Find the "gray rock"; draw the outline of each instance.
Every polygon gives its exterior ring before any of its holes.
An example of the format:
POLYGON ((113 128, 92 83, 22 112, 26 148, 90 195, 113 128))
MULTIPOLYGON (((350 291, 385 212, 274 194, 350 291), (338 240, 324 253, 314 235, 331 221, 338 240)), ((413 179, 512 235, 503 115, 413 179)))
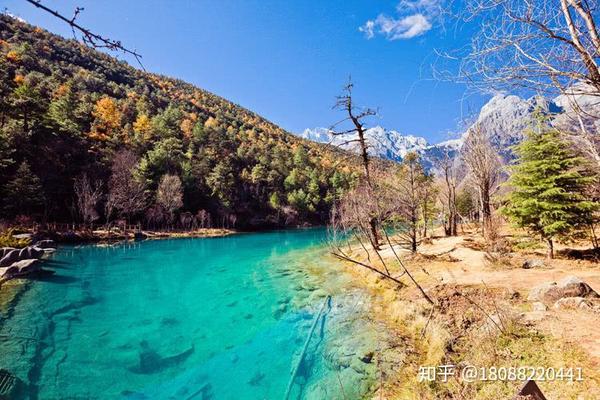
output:
POLYGON ((571 309, 590 309, 593 307, 587 298, 581 297, 566 297, 560 299, 554 304, 553 308, 558 310, 571 309))
POLYGON ((21 276, 22 275, 26 275, 30 273, 36 272, 40 270, 40 265, 38 259, 25 259, 12 264, 10 268, 17 268, 18 270, 17 275, 21 276))
POLYGON ((19 260, 30 259, 36 259, 41 258, 44 254, 44 250, 38 247, 34 246, 29 246, 22 249, 21 250, 19 254, 19 260))
POLYGON ((540 301, 547 305, 551 305, 560 299, 567 297, 600 298, 600 295, 596 292, 586 283, 577 277, 573 276, 568 276, 557 283, 557 282, 546 283, 536 287, 531 290, 528 297, 528 301, 540 301))
POLYGON ((548 309, 548 308, 544 303, 537 301, 539 302, 534 302, 532 305, 532 310, 535 311, 547 311, 548 309))
POLYGON ((12 247, 3 247, 1 248, 0 249, 0 259, 10 252, 11 251, 16 249, 12 247))
POLYGON ((46 240, 41 240, 37 241, 34 245, 37 247, 42 248, 40 249, 54 248, 56 247, 55 243, 53 240, 45 239, 46 240))
POLYGON ((529 259, 531 260, 526 260, 522 265, 523 270, 524 269, 541 268, 547 267, 544 261, 545 260, 538 259, 529 259))
POLYGON ((19 255, 21 250, 19 249, 15 249, 11 251, 10 251, 0 259, 0 267, 7 267, 20 260, 20 259, 19 255))
POLYGON ((44 250, 39 248, 35 246, 30 246, 20 249, 15 249, 10 251, 3 256, 0 260, 0 267, 7 267, 18 261, 29 259, 37 259, 41 258, 44 254, 44 250))

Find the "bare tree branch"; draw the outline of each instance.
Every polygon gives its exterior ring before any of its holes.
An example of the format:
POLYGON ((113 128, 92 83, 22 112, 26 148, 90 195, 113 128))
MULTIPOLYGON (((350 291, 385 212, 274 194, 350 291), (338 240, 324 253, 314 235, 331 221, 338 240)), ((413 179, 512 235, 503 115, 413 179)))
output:
POLYGON ((61 14, 57 11, 51 9, 43 4, 41 0, 24 0, 26 1, 34 6, 47 12, 59 19, 67 23, 71 28, 75 39, 77 39, 76 32, 80 32, 83 43, 94 48, 105 48, 114 51, 120 51, 134 57, 144 72, 146 70, 141 62, 142 56, 136 51, 125 47, 120 41, 107 38, 93 32, 77 23, 76 21, 80 14, 85 9, 79 6, 75 9, 73 17, 69 18, 61 14))

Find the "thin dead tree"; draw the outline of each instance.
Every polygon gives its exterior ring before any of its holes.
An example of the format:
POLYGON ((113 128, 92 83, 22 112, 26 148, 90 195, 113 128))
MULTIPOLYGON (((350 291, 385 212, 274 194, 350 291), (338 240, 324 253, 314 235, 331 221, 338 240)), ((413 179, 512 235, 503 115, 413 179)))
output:
POLYGON ((481 227, 484 234, 490 223, 492 214, 491 199, 492 195, 497 188, 500 176, 500 170, 501 164, 499 155, 494 149, 491 144, 488 137, 479 125, 475 125, 468 133, 461 149, 461 156, 465 163, 468 169, 468 176, 471 180, 478 193, 481 216, 481 227))
MULTIPOLYGON (((330 128, 330 134, 334 136, 340 136, 349 137, 340 146, 345 146, 353 143, 357 143, 364 173, 364 181, 368 189, 374 191, 374 184, 371 176, 370 165, 370 157, 368 153, 369 145, 366 135, 365 118, 376 115, 376 111, 370 108, 358 108, 353 101, 352 92, 354 85, 350 79, 343 89, 342 94, 336 97, 336 102, 333 109, 338 109, 346 113, 346 117, 339 121, 330 128), (337 130, 338 128, 348 124, 351 126, 347 129, 343 129, 337 130)), ((374 214, 369 220, 370 233, 369 236, 371 244, 374 248, 379 249, 381 242, 379 231, 379 222, 374 214)))
POLYGON ((109 182, 108 204, 110 205, 111 214, 107 215, 107 219, 111 218, 113 210, 118 211, 121 216, 126 218, 128 223, 132 217, 146 208, 148 199, 146 183, 139 177, 135 173, 138 163, 138 159, 136 155, 128 150, 122 150, 114 156, 111 168, 111 176, 109 182))
MULTIPOLYGON (((362 184, 345 194, 340 201, 335 204, 331 214, 330 233, 330 238, 329 242, 332 255, 341 260, 349 262, 367 269, 393 282, 401 287, 406 285, 399 279, 406 274, 428 303, 434 304, 434 302, 407 267, 400 257, 396 248, 385 228, 385 222, 393 220, 398 214, 396 199, 397 192, 388 184, 377 184, 375 194, 366 184, 362 184), (393 275, 388 261, 382 256, 380 248, 368 247, 371 228, 369 223, 373 215, 377 215, 378 220, 382 221, 381 234, 386 243, 389 247, 394 258, 401 269, 400 275, 393 275)), ((379 177, 375 180, 380 183, 386 179, 379 177)))
POLYGON ((443 158, 438 162, 438 169, 440 172, 442 182, 440 186, 440 200, 442 204, 444 216, 444 231, 447 236, 456 236, 457 232, 458 216, 456 200, 457 178, 455 159, 446 151, 443 158))
POLYGON ((68 24, 71 28, 73 36, 76 40, 78 39, 77 32, 81 35, 81 39, 85 45, 96 49, 101 48, 107 49, 113 51, 118 51, 133 56, 144 71, 146 70, 141 62, 142 56, 136 51, 125 47, 120 41, 108 38, 95 33, 79 24, 77 20, 84 8, 82 7, 76 7, 72 17, 68 17, 55 10, 52 9, 43 4, 41 0, 24 0, 37 8, 38 8, 46 12, 68 24))
POLYGON ((172 225, 175 212, 183 206, 183 190, 180 178, 176 175, 165 174, 161 179, 157 190, 156 199, 157 203, 164 208, 168 216, 168 223, 172 225))
POLYGON ((91 225, 94 221, 98 220, 100 216, 97 210, 98 205, 103 196, 102 185, 102 181, 98 180, 92 183, 86 173, 85 173, 75 178, 74 191, 76 199, 76 208, 85 225, 91 225))
POLYGON ((397 230, 400 234, 408 240, 411 251, 415 253, 421 240, 421 225, 427 223, 424 208, 431 199, 425 195, 429 193, 430 181, 416 153, 409 153, 405 157, 398 173, 397 179, 393 182, 397 206, 397 214, 399 218, 400 226, 397 230))

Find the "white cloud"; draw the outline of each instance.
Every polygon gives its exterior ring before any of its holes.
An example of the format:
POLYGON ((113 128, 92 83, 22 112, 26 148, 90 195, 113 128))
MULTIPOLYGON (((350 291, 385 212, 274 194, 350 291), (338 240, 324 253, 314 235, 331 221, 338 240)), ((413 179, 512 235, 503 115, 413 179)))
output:
POLYGON ((359 31, 364 32, 367 39, 370 39, 374 37, 375 22, 370 20, 363 25, 364 26, 359 27, 359 31))
POLYGON ((381 14, 374 20, 368 21, 358 29, 366 34, 364 35, 369 39, 373 38, 376 33, 384 36, 389 40, 410 39, 419 36, 423 34, 432 28, 432 24, 425 15, 418 13, 397 19, 381 14))
POLYGON ((381 35, 390 40, 410 39, 424 34, 432 28, 432 22, 440 13, 441 4, 442 0, 401 0, 396 7, 398 13, 398 17, 391 17, 381 13, 376 19, 368 21, 358 29, 364 33, 367 39, 371 39, 377 35, 381 35))

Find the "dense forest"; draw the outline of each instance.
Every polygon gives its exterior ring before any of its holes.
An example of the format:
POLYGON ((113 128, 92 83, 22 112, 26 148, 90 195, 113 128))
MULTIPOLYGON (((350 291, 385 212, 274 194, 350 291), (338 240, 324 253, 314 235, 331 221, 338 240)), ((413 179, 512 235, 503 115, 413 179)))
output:
POLYGON ((205 226, 249 227, 294 225, 323 222, 328 216, 331 205, 356 179, 356 168, 337 149, 299 139, 256 114, 215 95, 182 81, 138 70, 121 61, 71 40, 65 39, 2 14, 0 20, 0 188, 2 194, 0 216, 4 220, 25 220, 100 223, 118 219, 153 227, 179 226, 193 220, 205 226))

